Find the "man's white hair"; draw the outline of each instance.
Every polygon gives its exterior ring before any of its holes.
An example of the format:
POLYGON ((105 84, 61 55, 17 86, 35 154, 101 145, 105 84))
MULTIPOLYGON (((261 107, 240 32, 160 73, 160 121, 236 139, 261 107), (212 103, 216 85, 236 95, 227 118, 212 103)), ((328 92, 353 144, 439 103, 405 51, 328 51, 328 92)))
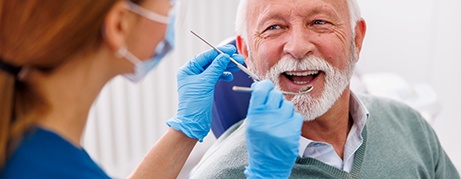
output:
MULTIPOLYGON (((248 43, 247 25, 247 17, 248 13, 247 11, 248 5, 248 0, 240 0, 239 6, 237 12, 236 20, 235 24, 236 30, 236 35, 240 35, 246 43, 247 41, 248 43)), ((360 10, 358 5, 357 0, 348 0, 348 6, 350 17, 350 22, 353 36, 355 36, 355 29, 358 20, 359 21, 361 17, 361 15, 360 10)))

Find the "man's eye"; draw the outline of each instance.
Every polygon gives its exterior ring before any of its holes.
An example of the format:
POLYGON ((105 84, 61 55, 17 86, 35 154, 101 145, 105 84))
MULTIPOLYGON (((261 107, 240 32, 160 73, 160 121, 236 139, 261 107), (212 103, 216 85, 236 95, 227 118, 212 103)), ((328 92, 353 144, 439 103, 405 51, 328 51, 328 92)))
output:
POLYGON ((271 25, 273 26, 269 26, 266 30, 275 30, 280 28, 280 26, 276 25, 271 25))
POLYGON ((314 20, 309 25, 312 30, 318 33, 329 33, 333 32, 334 26, 331 22, 324 20, 314 20))
POLYGON ((280 25, 268 25, 264 30, 260 32, 260 36, 265 38, 270 37, 275 37, 282 34, 286 30, 286 26, 280 25))
POLYGON ((312 23, 315 25, 323 25, 327 23, 323 20, 316 20, 312 23))

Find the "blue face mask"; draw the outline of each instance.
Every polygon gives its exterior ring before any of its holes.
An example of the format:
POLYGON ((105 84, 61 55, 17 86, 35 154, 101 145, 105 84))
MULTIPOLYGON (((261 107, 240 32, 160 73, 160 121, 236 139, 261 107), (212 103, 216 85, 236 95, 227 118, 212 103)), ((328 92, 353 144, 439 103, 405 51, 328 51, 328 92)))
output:
POLYGON ((174 28, 175 16, 174 12, 169 14, 169 18, 155 13, 143 8, 138 5, 128 1, 128 8, 133 12, 144 17, 156 22, 168 24, 164 40, 160 42, 157 46, 153 57, 147 60, 142 61, 134 55, 128 51, 126 47, 123 47, 118 50, 117 54, 133 63, 135 67, 134 73, 128 74, 123 74, 126 78, 133 82, 138 82, 144 78, 173 48, 174 46, 174 28))

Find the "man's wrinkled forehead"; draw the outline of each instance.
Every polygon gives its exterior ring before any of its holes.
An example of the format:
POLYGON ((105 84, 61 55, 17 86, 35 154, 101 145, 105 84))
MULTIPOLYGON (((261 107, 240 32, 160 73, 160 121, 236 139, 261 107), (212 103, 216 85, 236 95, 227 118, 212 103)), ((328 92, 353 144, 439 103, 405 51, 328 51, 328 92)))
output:
POLYGON ((348 0, 248 0, 247 8, 247 16, 250 24, 255 24, 257 20, 263 17, 268 16, 280 16, 274 11, 283 12, 291 12, 297 9, 304 11, 311 11, 311 13, 328 12, 328 13, 343 17, 349 17, 348 0))

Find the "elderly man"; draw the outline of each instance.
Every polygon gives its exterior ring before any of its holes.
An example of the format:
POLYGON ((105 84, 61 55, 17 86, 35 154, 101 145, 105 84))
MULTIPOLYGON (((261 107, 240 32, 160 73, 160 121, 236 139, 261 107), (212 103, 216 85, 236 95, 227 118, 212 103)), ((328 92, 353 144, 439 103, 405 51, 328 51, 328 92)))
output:
MULTIPOLYGON (((434 131, 417 112, 406 106, 394 101, 366 96, 359 96, 350 91, 349 85, 355 64, 358 60, 367 26, 361 16, 355 0, 241 0, 237 20, 237 49, 245 57, 247 66, 262 79, 270 79, 277 89, 294 92, 306 85, 314 86, 313 92, 302 95, 285 95, 286 99, 291 101, 304 120, 299 148, 299 155, 291 173, 291 178, 460 178, 458 173, 441 146, 434 131)), ((241 122, 230 128, 207 153, 197 166, 190 178, 245 178, 242 172, 248 164, 245 140, 245 122, 241 122)))

